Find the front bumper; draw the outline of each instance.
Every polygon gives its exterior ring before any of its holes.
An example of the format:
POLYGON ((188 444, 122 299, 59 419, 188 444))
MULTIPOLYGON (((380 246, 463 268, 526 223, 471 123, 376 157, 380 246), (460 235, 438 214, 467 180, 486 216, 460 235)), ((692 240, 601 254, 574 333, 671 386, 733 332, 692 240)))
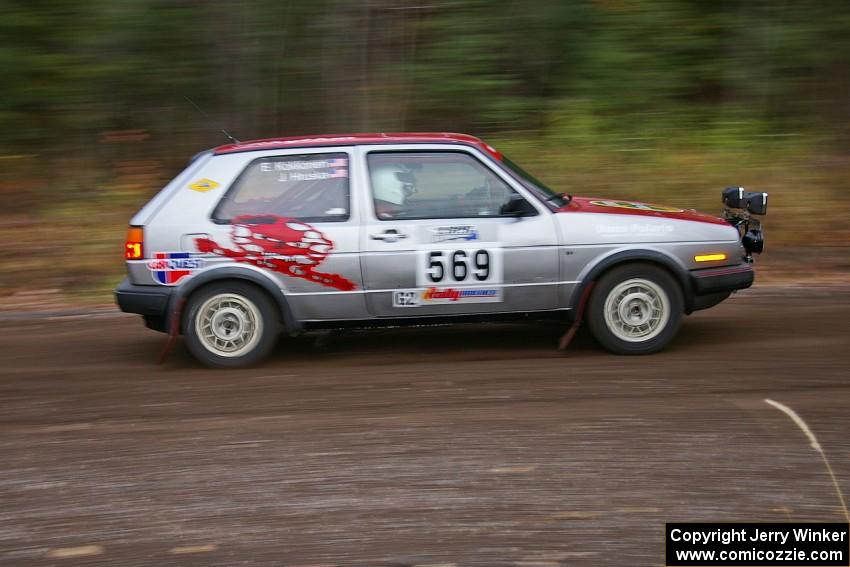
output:
POLYGON ((161 286, 132 284, 126 277, 114 291, 116 302, 123 312, 139 314, 152 317, 164 317, 166 313, 174 288, 161 286))
POLYGON ((754 281, 754 272, 751 264, 740 264, 742 265, 717 268, 711 268, 691 271, 690 274, 694 295, 699 296, 726 293, 750 287, 754 281))

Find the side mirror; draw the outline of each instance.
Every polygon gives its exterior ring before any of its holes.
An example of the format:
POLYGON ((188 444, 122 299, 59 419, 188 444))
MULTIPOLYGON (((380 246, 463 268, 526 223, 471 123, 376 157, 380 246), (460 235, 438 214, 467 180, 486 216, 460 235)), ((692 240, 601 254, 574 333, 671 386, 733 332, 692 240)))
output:
POLYGON ((536 209, 527 200, 517 193, 512 193, 509 197, 507 202, 502 205, 500 209, 500 214, 504 216, 517 217, 533 216, 537 214, 536 209))

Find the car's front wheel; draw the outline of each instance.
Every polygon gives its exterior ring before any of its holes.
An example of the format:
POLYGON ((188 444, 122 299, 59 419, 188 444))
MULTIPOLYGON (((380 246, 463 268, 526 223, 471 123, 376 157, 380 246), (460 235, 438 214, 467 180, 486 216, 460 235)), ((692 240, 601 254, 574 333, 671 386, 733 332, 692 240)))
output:
POLYGON ((669 272, 660 267, 649 264, 628 264, 611 269, 599 279, 590 299, 587 316, 588 326, 596 339, 605 349, 618 354, 646 354, 660 351, 672 340, 678 329, 684 309, 681 287, 669 272))
POLYGON ((280 328, 275 307, 270 299, 261 291, 249 284, 238 282, 222 282, 205 287, 193 294, 188 302, 184 330, 186 343, 189 350, 200 362, 213 367, 242 367, 256 364, 268 355, 276 343, 280 328))

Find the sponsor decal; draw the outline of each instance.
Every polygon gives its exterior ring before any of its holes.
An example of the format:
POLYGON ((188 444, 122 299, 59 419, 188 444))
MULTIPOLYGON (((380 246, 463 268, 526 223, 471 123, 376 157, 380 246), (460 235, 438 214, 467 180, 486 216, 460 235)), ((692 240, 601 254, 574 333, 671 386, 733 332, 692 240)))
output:
POLYGON ((316 228, 296 219, 271 215, 262 215, 256 216, 247 215, 233 218, 230 235, 234 248, 230 248, 209 238, 196 238, 197 249, 201 252, 211 253, 273 271, 292 277, 306 280, 328 287, 344 291, 356 290, 355 283, 337 274, 320 272, 316 269, 325 261, 333 249, 333 242, 316 228))
POLYGON ((205 178, 196 181, 190 184, 189 187, 190 189, 195 191, 204 193, 214 189, 220 185, 215 181, 205 178))
POLYGON ((448 305, 458 303, 497 303, 503 300, 500 288, 478 288, 430 287, 425 289, 401 289, 393 292, 393 307, 421 307, 425 305, 448 305))
POLYGON ((486 301, 498 301, 500 297, 500 289, 496 288, 480 288, 474 289, 429 287, 422 291, 420 298, 422 302, 443 303, 450 303, 463 301, 467 302, 486 301))
POLYGON ((190 275, 195 271, 203 267, 204 261, 193 254, 188 252, 156 252, 151 260, 148 261, 147 265, 151 272, 154 281, 163 285, 176 285, 181 279, 190 275))
POLYGON ((594 200, 589 203, 597 206, 638 210, 658 212, 664 212, 677 213, 684 212, 684 210, 679 208, 636 202, 609 200, 594 200))
POLYGON ((434 288, 433 287, 425 290, 422 294, 422 299, 426 301, 445 299, 452 301, 458 301, 463 298, 473 298, 494 297, 498 295, 498 289, 467 289, 461 290, 453 288, 434 288))
POLYGON ((418 307, 429 304, 482 303, 501 302, 501 290, 497 288, 465 288, 443 287, 429 287, 424 289, 397 290, 393 292, 393 307, 399 308, 418 307))
POLYGON ((453 226, 442 226, 430 228, 429 231, 431 234, 431 242, 435 243, 460 240, 467 241, 479 240, 479 233, 475 226, 469 225, 455 225, 453 226))

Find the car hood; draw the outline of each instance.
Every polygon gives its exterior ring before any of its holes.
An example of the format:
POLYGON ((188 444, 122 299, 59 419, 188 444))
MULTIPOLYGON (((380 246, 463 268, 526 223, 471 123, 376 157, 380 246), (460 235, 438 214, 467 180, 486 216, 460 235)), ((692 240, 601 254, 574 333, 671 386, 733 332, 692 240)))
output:
POLYGON ((587 197, 573 197, 569 203, 559 208, 556 212, 563 213, 589 213, 645 216, 716 224, 729 226, 726 221, 718 217, 698 212, 694 210, 640 202, 601 198, 587 197))

